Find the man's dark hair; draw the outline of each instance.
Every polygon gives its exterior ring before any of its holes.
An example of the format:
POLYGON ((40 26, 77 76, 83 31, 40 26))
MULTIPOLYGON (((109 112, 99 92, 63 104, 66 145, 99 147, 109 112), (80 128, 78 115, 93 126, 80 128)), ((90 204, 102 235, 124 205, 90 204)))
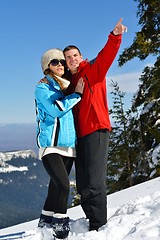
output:
POLYGON ((68 45, 68 46, 64 48, 63 53, 63 54, 68 51, 72 49, 77 49, 80 55, 82 55, 79 49, 79 48, 74 45, 68 45))

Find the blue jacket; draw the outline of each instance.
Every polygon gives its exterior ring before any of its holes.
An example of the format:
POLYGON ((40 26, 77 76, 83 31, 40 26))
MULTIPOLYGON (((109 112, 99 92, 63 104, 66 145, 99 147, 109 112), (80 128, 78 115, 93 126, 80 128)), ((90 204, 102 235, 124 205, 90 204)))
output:
POLYGON ((73 106, 77 104, 81 100, 81 96, 76 93, 66 96, 65 97, 63 93, 60 89, 59 85, 51 76, 47 75, 47 79, 49 82, 49 84, 41 83, 36 86, 35 93, 36 112, 37 124, 36 132, 37 136, 37 145, 40 149, 40 147, 60 146, 67 147, 75 147, 76 136, 72 111, 73 106))

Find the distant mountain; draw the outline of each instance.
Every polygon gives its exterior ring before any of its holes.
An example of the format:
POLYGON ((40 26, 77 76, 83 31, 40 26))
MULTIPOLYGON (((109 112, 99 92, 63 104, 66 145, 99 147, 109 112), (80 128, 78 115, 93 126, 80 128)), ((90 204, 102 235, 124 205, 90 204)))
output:
POLYGON ((0 228, 4 228, 7 227, 34 219, 39 218, 40 213, 47 193, 49 178, 45 170, 41 161, 37 157, 33 150, 20 150, 22 151, 4 152, 0 152, 0 214, 0 228))
POLYGON ((36 158, 36 154, 31 150, 27 151, 7 152, 0 153, 0 207, 0 228, 2 228, 13 225, 16 223, 24 222, 39 217, 40 212, 47 192, 47 187, 49 179, 44 169, 41 161, 36 158))
POLYGON ((38 150, 36 146, 36 125, 34 124, 9 124, 3 125, 5 124, 0 124, 0 151, 14 151, 26 149, 30 149, 32 150, 36 153, 38 153, 38 150))

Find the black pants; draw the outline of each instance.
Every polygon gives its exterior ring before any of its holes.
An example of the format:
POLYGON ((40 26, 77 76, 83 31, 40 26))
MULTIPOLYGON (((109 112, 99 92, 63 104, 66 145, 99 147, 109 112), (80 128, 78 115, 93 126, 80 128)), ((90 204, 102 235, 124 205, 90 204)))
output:
POLYGON ((55 213, 66 213, 67 209, 68 199, 70 186, 69 183, 69 178, 68 176, 71 170, 73 163, 73 158, 65 157, 58 154, 53 153, 47 155, 42 158, 43 164, 46 170, 50 177, 50 180, 48 190, 48 194, 43 209, 46 211, 51 211, 55 213))
POLYGON ((75 161, 76 173, 76 178, 77 190, 81 197, 81 205, 90 223, 90 229, 96 229, 100 227, 105 224, 106 224, 107 220, 107 207, 106 186, 106 182, 107 160, 108 152, 109 132, 106 130, 99 130, 95 132, 84 137, 78 139, 77 146, 77 157, 75 161))

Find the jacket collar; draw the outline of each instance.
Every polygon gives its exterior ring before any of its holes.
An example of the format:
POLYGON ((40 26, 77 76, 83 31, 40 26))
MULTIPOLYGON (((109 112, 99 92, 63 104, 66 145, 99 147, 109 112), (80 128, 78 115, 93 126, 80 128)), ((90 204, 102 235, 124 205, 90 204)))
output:
POLYGON ((49 75, 44 76, 46 77, 49 82, 49 85, 52 85, 54 88, 59 89, 60 89, 60 87, 58 83, 53 79, 55 78, 53 78, 49 75))
POLYGON ((88 59, 86 59, 81 62, 80 63, 76 73, 72 75, 73 78, 77 76, 77 75, 87 64, 89 62, 88 59))

